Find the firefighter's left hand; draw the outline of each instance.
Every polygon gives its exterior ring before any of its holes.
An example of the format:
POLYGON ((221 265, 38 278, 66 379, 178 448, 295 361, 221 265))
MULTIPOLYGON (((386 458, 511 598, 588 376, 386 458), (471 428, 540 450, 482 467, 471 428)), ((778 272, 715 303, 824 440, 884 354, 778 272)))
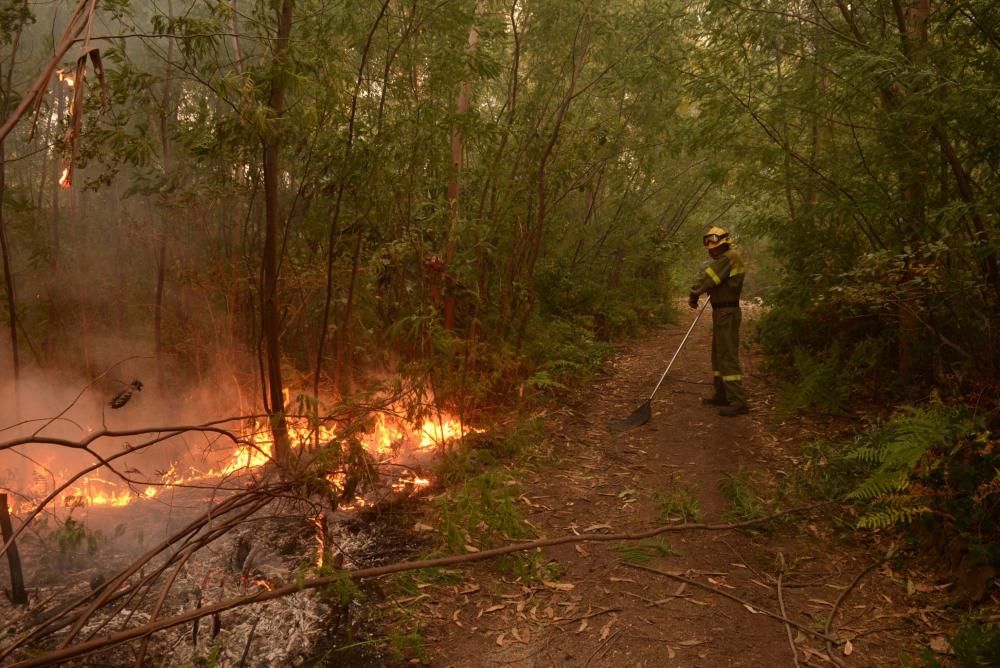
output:
POLYGON ((691 293, 689 297, 689 305, 691 309, 697 309, 698 307, 699 295, 695 294, 696 293, 691 293))

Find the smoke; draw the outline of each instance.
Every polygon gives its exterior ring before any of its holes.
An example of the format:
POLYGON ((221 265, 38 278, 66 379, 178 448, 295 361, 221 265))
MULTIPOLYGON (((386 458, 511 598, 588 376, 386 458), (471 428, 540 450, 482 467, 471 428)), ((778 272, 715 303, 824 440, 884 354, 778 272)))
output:
MULTIPOLYGON (((214 366, 204 374, 202 383, 184 382, 184 371, 167 361, 162 369, 150 355, 134 355, 142 348, 131 340, 105 340, 95 347, 104 370, 89 380, 80 374, 27 368, 15 385, 13 374, 4 373, 0 382, 0 444, 31 437, 66 440, 66 445, 36 443, 0 450, 0 485, 22 501, 38 500, 77 473, 100 462, 99 458, 115 457, 113 468, 138 482, 131 489, 141 494, 145 482, 157 483, 172 465, 180 473, 192 468, 205 471, 233 448, 232 440, 213 434, 209 435, 193 431, 178 435, 133 453, 121 454, 162 435, 162 430, 195 425, 243 414, 249 409, 241 405, 241 392, 233 370, 214 366), (102 437, 92 442, 91 452, 71 444, 81 444, 101 431, 124 432, 145 432, 126 436, 102 437), (112 408, 111 399, 129 397, 119 409, 112 408)), ((107 482, 123 492, 129 489, 128 484, 105 467, 87 475, 107 482)), ((239 431, 239 420, 222 426, 239 431)))

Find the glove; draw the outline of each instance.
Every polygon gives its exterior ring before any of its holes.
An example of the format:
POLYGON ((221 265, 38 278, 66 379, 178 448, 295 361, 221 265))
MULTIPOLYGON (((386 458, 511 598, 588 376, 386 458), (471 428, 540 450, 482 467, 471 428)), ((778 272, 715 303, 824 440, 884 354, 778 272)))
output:
POLYGON ((691 293, 689 297, 689 305, 691 309, 698 309, 699 295, 695 293, 691 293))

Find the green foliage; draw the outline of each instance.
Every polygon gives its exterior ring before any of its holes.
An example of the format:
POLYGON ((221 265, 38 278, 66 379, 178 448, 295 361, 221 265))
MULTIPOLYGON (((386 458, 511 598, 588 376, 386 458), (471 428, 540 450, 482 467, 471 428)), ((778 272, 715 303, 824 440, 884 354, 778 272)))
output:
POLYGON ((818 440, 804 444, 802 452, 803 460, 799 468, 792 477, 787 491, 794 496, 796 502, 807 500, 833 501, 842 499, 857 486, 857 482, 870 469, 865 465, 844 457, 845 452, 854 444, 825 440, 818 440))
POLYGON ((207 654, 202 655, 199 650, 190 660, 190 665, 194 668, 219 668, 222 664, 225 648, 225 643, 224 638, 220 637, 215 640, 208 648, 207 654))
POLYGON ((544 421, 538 416, 524 420, 520 420, 508 426, 495 428, 487 432, 469 435, 463 442, 462 447, 443 454, 437 468, 436 475, 447 486, 464 482, 491 467, 501 465, 517 464, 527 457, 534 455, 545 441, 544 421))
POLYGON ((490 470, 468 480, 455 489, 436 499, 439 529, 446 549, 453 552, 463 552, 470 541, 477 543, 477 547, 488 548, 500 542, 529 537, 534 534, 521 517, 517 504, 518 488, 516 482, 495 471, 490 470))
POLYGON ((950 643, 955 655, 955 660, 959 668, 978 668, 984 666, 996 666, 1000 660, 1000 624, 996 620, 990 621, 980 616, 973 615, 963 619, 950 643))
POLYGON ((26 23, 30 24, 35 22, 35 16, 31 11, 27 3, 13 2, 8 2, 0 3, 0 43, 5 44, 9 44, 12 40, 16 32, 26 23))
POLYGON ((688 487, 683 487, 669 491, 658 491, 653 494, 659 510, 659 519, 663 521, 670 521, 693 522, 701 520, 702 516, 698 499, 688 487))
POLYGON ((496 559, 497 568, 499 572, 506 574, 525 584, 538 583, 545 581, 556 581, 564 574, 564 568, 559 562, 546 559, 540 550, 528 553, 520 552, 501 556, 496 559))
POLYGON ((673 548, 662 539, 648 540, 637 543, 624 543, 612 546, 610 550, 619 554, 621 561, 638 564, 646 564, 656 557, 674 556, 678 554, 673 548))
POLYGON ((404 664, 414 662, 423 663, 426 659, 425 639, 418 629, 407 631, 392 632, 389 637, 389 650, 393 661, 397 664, 404 664))
POLYGON ((333 581, 319 590, 320 597, 327 601, 343 607, 354 601, 362 600, 365 596, 356 583, 347 572, 328 565, 332 560, 325 560, 324 566, 319 569, 318 577, 334 577, 333 581))
MULTIPOLYGON (((880 343, 874 339, 867 339, 854 345, 850 355, 845 358, 842 354, 840 343, 835 340, 827 350, 813 352, 802 346, 794 346, 791 363, 791 381, 782 383, 779 392, 779 404, 784 412, 793 412, 811 409, 828 414, 842 413, 848 406, 850 399, 870 394, 872 389, 866 382, 880 358, 880 343)), ((767 338, 765 332, 775 330, 774 320, 768 320, 766 316, 761 331, 761 339, 767 338)))
POLYGON ((86 524, 70 516, 62 523, 55 522, 54 527, 44 518, 35 524, 35 530, 23 538, 26 544, 35 544, 40 551, 43 568, 43 573, 59 573, 88 567, 92 563, 93 559, 110 541, 124 537, 126 526, 121 524, 116 527, 112 538, 108 538, 102 531, 89 529, 86 524))
POLYGON ((900 649, 899 654, 900 665, 906 668, 942 668, 942 664, 937 658, 932 650, 928 647, 925 647, 920 650, 917 660, 900 649))
POLYGON ((726 513, 726 517, 737 522, 749 521, 766 516, 767 508, 764 502, 754 491, 742 474, 727 474, 719 483, 719 488, 729 505, 729 509, 726 513))
POLYGON ((866 499, 904 490, 908 485, 908 478, 928 450, 951 444, 956 436, 970 426, 961 414, 946 410, 938 404, 927 409, 911 407, 906 407, 883 427, 867 434, 866 442, 847 454, 847 458, 876 466, 875 472, 861 485, 850 494, 849 498, 866 499))
MULTIPOLYGON (((963 618, 950 642, 951 649, 954 656, 954 664, 960 668, 979 668, 998 665, 1000 661, 1000 625, 995 620, 991 621, 980 615, 971 615, 963 618)), ((930 648, 924 647, 919 653, 916 659, 906 654, 900 653, 900 663, 907 668, 940 668, 942 664, 930 648)))
POLYGON ((419 596, 422 590, 420 585, 432 584, 439 585, 458 585, 465 581, 463 574, 458 571, 436 568, 427 568, 403 572, 397 575, 392 580, 393 588, 405 596, 419 596))
POLYGON ((690 22, 691 30, 708 40, 706 48, 690 50, 698 75, 690 93, 698 99, 700 139, 733 151, 732 169, 726 172, 741 204, 732 218, 767 241, 767 255, 779 265, 766 296, 771 309, 761 324, 762 340, 769 355, 790 368, 793 348, 804 348, 818 358, 837 344, 844 357, 859 344, 872 345, 870 364, 851 379, 858 390, 867 387, 889 399, 914 397, 933 384, 955 388, 962 380, 988 386, 1000 375, 999 330, 992 326, 1000 287, 996 218, 979 212, 997 210, 998 174, 992 167, 998 128, 987 119, 996 105, 987 99, 998 82, 1000 52, 986 45, 989 38, 979 21, 993 10, 989 2, 975 0, 961 14, 912 12, 885 31, 877 1, 865 0, 848 5, 825 0, 800 13, 774 13, 764 0, 753 0, 734 6, 712 2, 690 22), (755 90, 746 93, 744 82, 753 78, 755 90), (822 27, 815 17, 830 17, 822 27))
POLYGON ((71 558, 85 554, 92 557, 97 551, 99 543, 101 537, 99 533, 88 530, 84 524, 69 517, 65 522, 55 533, 55 537, 60 555, 67 558, 71 558))
MULTIPOLYGON (((877 529, 909 523, 923 514, 945 510, 940 504, 940 493, 956 484, 968 495, 990 480, 974 474, 963 459, 971 453, 970 435, 978 434, 977 423, 963 408, 954 409, 937 402, 925 407, 905 407, 887 423, 874 427, 860 437, 855 447, 845 454, 845 459, 869 466, 870 474, 847 495, 848 499, 866 502, 868 510, 858 521, 858 527, 877 529), (961 480, 970 473, 975 477, 971 480, 961 480)), ((975 513, 971 507, 973 499, 967 497, 962 505, 969 505, 962 514, 964 518, 975 513)))
POLYGON ((525 347, 525 354, 536 369, 524 384, 542 392, 565 390, 570 385, 576 386, 588 377, 613 351, 609 344, 595 340, 592 327, 582 324, 582 320, 548 319, 541 316, 532 320, 529 326, 528 341, 525 347))
POLYGON ((799 380, 782 388, 780 402, 785 410, 794 411, 815 407, 822 411, 830 413, 839 411, 846 403, 854 377, 848 365, 843 364, 840 358, 839 348, 835 345, 821 357, 814 358, 804 348, 795 348, 794 353, 794 368, 799 380))

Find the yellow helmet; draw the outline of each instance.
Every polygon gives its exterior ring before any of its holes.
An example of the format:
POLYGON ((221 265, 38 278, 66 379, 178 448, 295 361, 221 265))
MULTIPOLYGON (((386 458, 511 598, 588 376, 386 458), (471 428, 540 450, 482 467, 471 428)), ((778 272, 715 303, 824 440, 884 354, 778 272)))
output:
POLYGON ((703 237, 703 243, 706 248, 711 250, 723 245, 732 243, 728 232, 724 229, 717 226, 713 226, 707 231, 703 237))

